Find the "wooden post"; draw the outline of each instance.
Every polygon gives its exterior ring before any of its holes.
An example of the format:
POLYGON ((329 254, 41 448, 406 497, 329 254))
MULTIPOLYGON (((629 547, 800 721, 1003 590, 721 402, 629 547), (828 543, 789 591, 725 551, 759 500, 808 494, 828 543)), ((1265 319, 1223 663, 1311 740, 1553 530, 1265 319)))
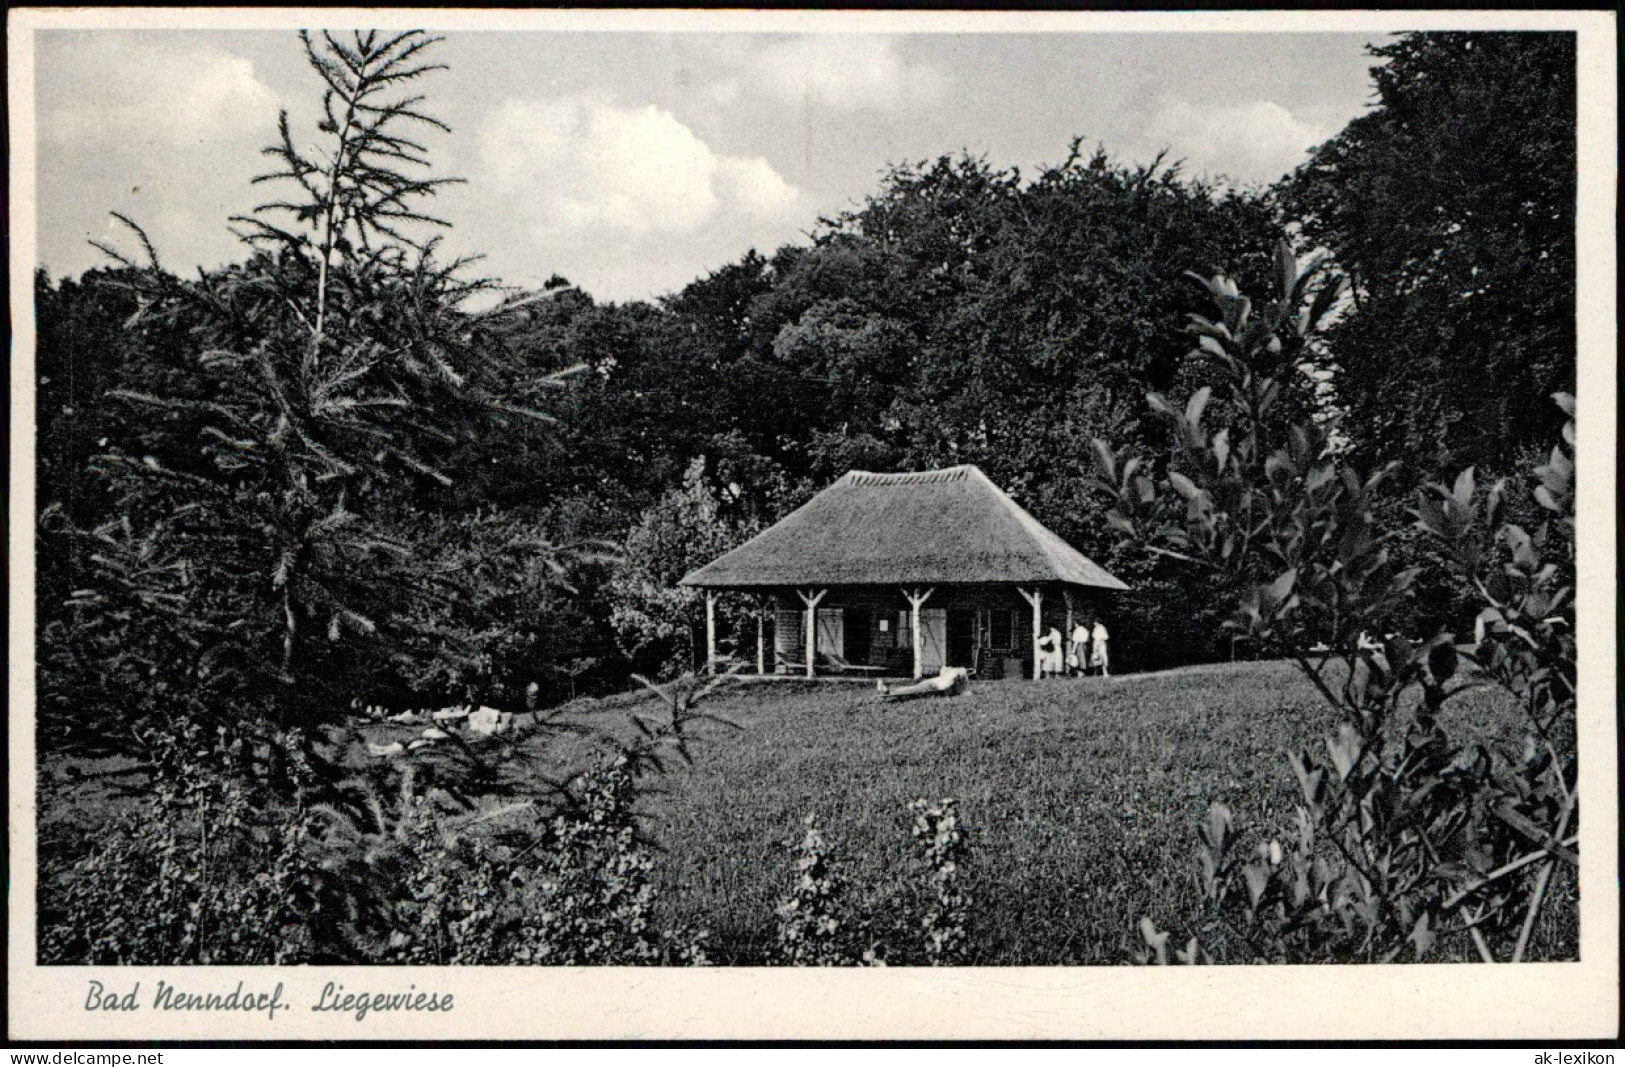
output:
POLYGON ((757 616, 756 620, 757 638, 757 663, 758 675, 765 675, 765 619, 766 603, 765 598, 757 598, 757 616))
POLYGON ((920 626, 920 608, 934 592, 934 586, 923 591, 916 589, 912 592, 907 589, 902 590, 911 607, 911 626, 913 661, 913 678, 918 679, 923 676, 923 641, 920 626))
POLYGON ((1032 607, 1033 628, 1032 630, 1033 680, 1042 678, 1041 655, 1039 644, 1041 637, 1042 611, 1042 589, 1035 587, 1031 593, 1018 587, 1018 592, 1032 607))
POLYGON ((716 659, 716 631, 715 608, 716 595, 714 591, 706 590, 706 626, 707 656, 705 668, 705 674, 714 674, 716 659))
MULTIPOLYGON (((1063 635, 1061 652, 1063 668, 1063 674, 1068 673, 1068 660, 1074 627, 1074 608, 1071 590, 1063 590, 1063 595, 1065 606, 1065 629, 1063 635)), ((1080 668, 1088 665, 1080 663, 1080 668)))
POLYGON ((805 639, 806 658, 805 673, 807 678, 813 678, 816 649, 816 607, 827 595, 828 589, 815 591, 809 590, 805 592, 798 590, 797 594, 806 606, 807 617, 805 639))

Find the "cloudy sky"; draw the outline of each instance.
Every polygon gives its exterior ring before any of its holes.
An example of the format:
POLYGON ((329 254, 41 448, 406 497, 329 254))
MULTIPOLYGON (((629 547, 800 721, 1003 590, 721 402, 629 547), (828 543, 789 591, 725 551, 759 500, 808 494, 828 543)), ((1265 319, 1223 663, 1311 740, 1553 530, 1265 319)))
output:
MULTIPOLYGON (((448 250, 485 255, 484 271, 513 285, 536 286, 558 272, 604 300, 640 299, 669 292, 745 253, 805 239, 821 216, 839 212, 876 190, 886 165, 964 151, 1028 171, 1063 160, 1075 135, 1126 160, 1144 161, 1165 147, 1189 172, 1246 184, 1272 181, 1368 105, 1371 34, 955 33, 837 34, 487 31, 450 34, 437 55, 450 68, 422 83, 431 111, 453 128, 429 142, 439 173, 469 180, 444 192, 433 207, 453 224, 448 250)), ((273 138, 278 109, 288 109, 309 143, 319 87, 291 31, 51 30, 35 38, 39 262, 55 275, 76 274, 102 260, 87 241, 109 237, 109 211, 126 213, 145 226, 171 269, 226 263, 242 254, 226 223, 259 201, 249 181, 267 163, 257 151, 273 138)))

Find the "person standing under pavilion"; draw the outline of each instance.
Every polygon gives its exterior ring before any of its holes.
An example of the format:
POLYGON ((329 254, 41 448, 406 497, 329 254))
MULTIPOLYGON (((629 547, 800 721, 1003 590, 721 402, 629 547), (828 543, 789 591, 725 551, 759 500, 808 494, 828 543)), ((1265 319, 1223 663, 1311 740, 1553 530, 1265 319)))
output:
POLYGON ((1091 669, 1098 668, 1102 676, 1109 676, 1108 632, 1102 620, 1097 615, 1090 632, 1090 655, 1089 664, 1091 669))

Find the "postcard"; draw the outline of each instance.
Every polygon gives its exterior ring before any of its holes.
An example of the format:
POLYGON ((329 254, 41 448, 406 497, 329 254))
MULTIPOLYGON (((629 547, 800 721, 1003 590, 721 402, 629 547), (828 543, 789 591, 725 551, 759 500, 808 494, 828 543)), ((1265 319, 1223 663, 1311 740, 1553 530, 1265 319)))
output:
POLYGON ((13 1040, 1434 1041, 1602 1039, 1619 1035, 1615 493, 1617 90, 1614 17, 1589 11, 1268 12, 520 11, 73 8, 9 12, 11 305, 9 1037, 13 1040))

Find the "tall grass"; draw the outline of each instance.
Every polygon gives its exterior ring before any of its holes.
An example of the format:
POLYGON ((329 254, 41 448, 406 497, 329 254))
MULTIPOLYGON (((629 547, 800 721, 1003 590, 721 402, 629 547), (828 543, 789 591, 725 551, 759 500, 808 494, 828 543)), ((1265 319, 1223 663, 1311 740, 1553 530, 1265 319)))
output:
MULTIPOLYGON (((910 800, 955 796, 973 841, 965 888, 973 900, 968 965, 1118 964, 1131 958, 1141 914, 1193 915, 1197 897, 1191 874, 1195 825, 1214 799, 1270 822, 1287 819, 1296 793, 1284 751, 1313 744, 1336 725, 1325 706, 1291 664, 1250 663, 1199 667, 1141 676, 981 684, 957 698, 882 705, 866 690, 782 682, 749 686, 720 700, 715 708, 745 729, 712 737, 691 766, 665 779, 646 830, 666 850, 657 867, 668 920, 707 926, 717 963, 752 964, 766 960, 773 935, 773 905, 788 880, 788 843, 797 837, 803 815, 815 811, 826 836, 845 856, 854 900, 893 944, 914 941, 923 888, 919 862, 909 849, 910 800)), ((1464 698, 1455 714, 1477 721, 1476 734, 1491 741, 1514 724, 1508 708, 1464 698)))
MULTIPOLYGON (((963 962, 969 965, 1066 965, 1127 963, 1140 945, 1139 918, 1152 913, 1165 925, 1195 926, 1194 827, 1215 799, 1250 815, 1253 833, 1273 834, 1289 820, 1297 792, 1284 752, 1317 744, 1336 727, 1332 714, 1292 664, 1240 662, 1125 677, 977 683, 964 696, 886 704, 861 685, 745 681, 707 702, 705 710, 742 727, 710 730, 692 740, 693 762, 646 781, 640 833, 654 846, 655 922, 661 928, 707 929, 711 960, 722 965, 758 965, 777 959, 775 907, 790 888, 793 851, 811 813, 842 862, 854 911, 870 919, 869 933, 907 963, 920 956, 919 918, 930 908, 928 872, 911 837, 913 800, 955 798, 971 843, 961 886, 972 902, 963 962)), ((43 767, 41 833, 68 851, 129 802, 123 767, 43 767)), ((1515 709, 1485 688, 1451 702, 1444 725, 1452 735, 1512 747, 1522 743, 1515 709)), ((566 768, 590 763, 592 743, 539 735, 519 741, 566 768)), ((623 719, 653 696, 637 693, 579 704, 571 711, 602 726, 623 719)), ((1573 923, 1572 908, 1551 921, 1573 923)))

